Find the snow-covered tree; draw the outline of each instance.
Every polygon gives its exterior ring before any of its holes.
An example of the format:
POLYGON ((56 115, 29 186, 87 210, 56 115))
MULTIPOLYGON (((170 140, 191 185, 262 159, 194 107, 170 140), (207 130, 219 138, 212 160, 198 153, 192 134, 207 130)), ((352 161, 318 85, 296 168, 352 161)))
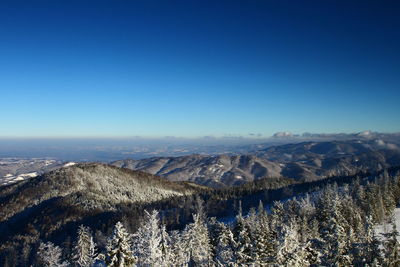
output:
POLYGON ((230 229, 230 228, 223 224, 221 224, 221 231, 215 251, 216 255, 215 254, 216 262, 217 266, 235 266, 236 261, 235 257, 235 253, 236 243, 235 243, 233 235, 230 229))
POLYGON ((276 242, 272 235, 270 228, 267 214, 263 211, 263 207, 259 207, 259 211, 257 215, 257 222, 252 232, 252 240, 253 244, 252 253, 253 260, 256 264, 260 265, 265 264, 272 261, 275 256, 276 246, 276 242))
POLYGON ((170 236, 166 230, 166 229, 165 225, 162 225, 161 228, 161 240, 160 244, 162 256, 162 266, 171 266, 172 264, 173 255, 172 248, 172 241, 170 236))
POLYGON ((186 243, 186 239, 188 239, 183 236, 186 232, 185 231, 181 233, 178 231, 172 231, 170 235, 171 239, 171 249, 172 253, 171 266, 187 266, 187 265, 189 261, 189 249, 186 243))
POLYGON ((359 242, 355 243, 354 257, 353 264, 356 266, 361 266, 366 265, 371 266, 374 262, 379 263, 382 261, 382 254, 380 248, 380 242, 376 236, 374 224, 372 222, 372 216, 368 216, 366 219, 364 227, 365 227, 364 233, 359 242))
POLYGON ((142 225, 134 235, 134 244, 133 248, 134 254, 138 260, 137 266, 160 266, 162 262, 163 255, 161 245, 162 238, 160 225, 158 216, 158 212, 155 210, 151 213, 145 212, 145 217, 144 221, 142 225))
POLYGON ((95 244, 90 230, 89 227, 84 227, 86 226, 81 225, 78 230, 78 235, 77 240, 73 249, 73 253, 74 253, 72 258, 77 265, 83 267, 87 267, 91 266, 94 262, 96 258, 96 253, 95 244))
POLYGON ((282 232, 279 236, 279 243, 277 251, 276 262, 281 266, 287 266, 296 267, 309 266, 310 263, 307 260, 307 251, 304 246, 299 240, 299 236, 297 228, 296 223, 292 221, 289 225, 283 225, 282 232))
POLYGON ((133 266, 136 261, 135 257, 133 255, 131 245, 131 234, 128 233, 124 227, 121 222, 117 222, 114 228, 112 236, 109 238, 107 246, 107 266, 112 267, 128 267, 133 266))
POLYGON ((39 246, 38 252, 38 257, 40 262, 42 266, 47 267, 66 267, 70 264, 66 261, 62 262, 62 251, 60 247, 56 246, 51 242, 43 243, 42 241, 39 246))
POLYGON ((183 235, 184 241, 186 244, 188 249, 190 261, 192 261, 197 265, 203 266, 207 266, 211 264, 212 260, 212 250, 209 236, 208 229, 203 219, 195 214, 193 216, 194 222, 186 226, 183 235))
POLYGON ((237 261, 238 264, 248 264, 252 262, 253 260, 253 244, 250 236, 250 232, 249 227, 245 219, 239 214, 236 219, 235 225, 233 231, 236 243, 235 257, 237 261))
POLYGON ((384 234, 385 238, 384 243, 383 241, 384 252, 384 265, 388 267, 396 267, 400 266, 400 245, 398 241, 399 232, 397 230, 395 221, 393 217, 391 219, 392 230, 388 233, 384 234))

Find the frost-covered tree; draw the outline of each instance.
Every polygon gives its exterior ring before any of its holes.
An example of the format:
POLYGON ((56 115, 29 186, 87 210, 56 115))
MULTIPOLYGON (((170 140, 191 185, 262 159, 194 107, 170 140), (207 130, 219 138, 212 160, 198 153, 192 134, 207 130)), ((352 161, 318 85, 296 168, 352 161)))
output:
POLYGON ((212 250, 209 236, 208 229, 203 219, 195 214, 193 216, 194 222, 186 226, 183 234, 184 242, 186 243, 188 250, 189 260, 194 262, 196 265, 205 266, 209 266, 212 262, 212 250))
POLYGON ((39 246, 38 252, 37 252, 39 260, 42 266, 47 267, 66 267, 70 264, 66 261, 62 262, 62 251, 60 247, 56 246, 51 242, 43 243, 42 241, 39 246))
POLYGON ((166 229, 165 225, 162 225, 161 228, 161 240, 160 244, 162 256, 162 266, 171 266, 172 264, 173 257, 172 246, 172 241, 170 236, 166 230, 166 229))
POLYGON ((187 245, 186 244, 186 239, 183 235, 186 233, 185 231, 181 233, 178 231, 172 231, 170 235, 171 239, 171 249, 172 253, 171 266, 187 266, 187 265, 189 261, 189 249, 187 245))
POLYGON ((307 251, 305 247, 299 240, 299 236, 296 223, 292 221, 289 225, 284 225, 282 229, 282 233, 280 234, 279 243, 277 251, 276 262, 280 266, 287 266, 296 267, 309 266, 310 263, 307 260, 307 251))
POLYGON ((384 265, 388 267, 396 267, 400 266, 400 245, 398 241, 399 232, 397 230, 395 221, 393 217, 391 219, 392 230, 388 233, 384 234, 385 239, 383 243, 384 251, 383 249, 384 255, 384 265))
POLYGON ((235 257, 236 259, 238 264, 248 264, 252 262, 253 260, 253 244, 250 236, 250 232, 249 227, 245 219, 239 214, 236 219, 235 225, 233 231, 235 239, 236 244, 235 257))
POLYGON ((372 222, 372 216, 367 216, 366 219, 364 227, 365 227, 364 233, 359 242, 355 244, 353 265, 357 266, 361 266, 366 265, 372 266, 375 261, 377 264, 382 262, 382 253, 380 249, 380 242, 376 236, 374 224, 372 222))
POLYGON ((235 256, 235 252, 236 244, 232 233, 230 229, 230 228, 223 224, 221 224, 221 230, 217 245, 215 251, 216 255, 215 256, 215 261, 217 266, 235 266, 236 260, 235 256))
POLYGON ((332 185, 323 190, 317 204, 317 218, 319 222, 319 231, 322 241, 322 246, 320 249, 323 256, 323 264, 335 264, 341 266, 344 262, 348 263, 350 259, 347 258, 345 240, 346 242, 346 231, 344 227, 346 223, 345 219, 342 216, 339 209, 340 205, 340 198, 338 194, 338 188, 336 184, 332 185))
POLYGON ((112 267, 128 267, 133 266, 136 261, 135 257, 133 255, 131 245, 131 234, 128 233, 124 227, 121 222, 117 222, 114 228, 112 236, 109 238, 108 243, 106 248, 107 250, 107 266, 112 267))
POLYGON ((253 241, 252 250, 252 254, 253 260, 256 264, 260 265, 265 264, 272 261, 275 256, 276 244, 275 240, 272 235, 269 225, 268 217, 265 212, 260 211, 262 212, 258 212, 257 217, 256 225, 252 231, 252 243, 253 241))
POLYGON ((81 225, 78 230, 78 235, 77 240, 73 249, 73 257, 72 257, 75 263, 79 266, 83 267, 87 267, 91 266, 94 262, 96 258, 96 250, 92 235, 90 230, 89 227, 84 227, 86 226, 81 225))
POLYGON ((134 254, 138 259, 137 266, 161 266, 163 258, 162 250, 161 245, 162 238, 160 225, 158 211, 154 210, 150 213, 145 210, 145 217, 144 221, 142 225, 134 235, 134 244, 133 248, 134 254))

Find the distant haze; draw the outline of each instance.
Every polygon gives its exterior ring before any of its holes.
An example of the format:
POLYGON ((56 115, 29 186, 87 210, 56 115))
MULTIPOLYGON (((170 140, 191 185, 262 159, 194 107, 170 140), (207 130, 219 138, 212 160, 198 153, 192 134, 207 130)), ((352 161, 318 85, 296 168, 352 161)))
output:
POLYGON ((310 133, 298 134, 294 134, 287 132, 279 132, 270 137, 237 136, 215 137, 209 136, 198 138, 166 137, 162 138, 145 138, 141 137, 119 138, 0 138, 0 158, 32 158, 36 157, 43 158, 50 158, 65 161, 99 161, 106 162, 128 158, 139 159, 152 157, 169 156, 178 156, 194 154, 205 154, 209 155, 245 153, 262 149, 274 145, 312 141, 346 140, 361 139, 366 139, 383 140, 400 144, 400 133, 381 133, 369 131, 364 131, 359 133, 345 134, 314 134, 310 133))

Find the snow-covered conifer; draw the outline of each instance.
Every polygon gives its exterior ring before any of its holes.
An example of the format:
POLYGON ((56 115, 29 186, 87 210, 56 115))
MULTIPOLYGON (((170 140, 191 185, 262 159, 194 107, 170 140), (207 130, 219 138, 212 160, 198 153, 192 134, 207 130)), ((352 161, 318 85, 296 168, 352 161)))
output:
POLYGON ((249 227, 245 219, 239 214, 236 219, 234 228, 233 230, 236 243, 236 245, 235 256, 238 264, 248 264, 252 262, 253 258, 253 247, 252 240, 251 240, 249 227))
POLYGON ((170 235, 171 241, 171 249, 172 253, 171 266, 187 266, 187 265, 189 261, 189 249, 186 243, 187 243, 186 240, 190 237, 186 237, 186 230, 181 233, 178 231, 172 231, 170 235))
POLYGON ((137 266, 161 266, 163 254, 162 256, 161 240, 162 242, 161 230, 158 216, 158 212, 155 210, 151 213, 145 212, 145 219, 143 224, 134 235, 134 247, 133 245, 134 254, 138 260, 137 266))
POLYGON ((279 238, 279 243, 277 251, 276 262, 280 266, 287 266, 296 267, 309 266, 310 263, 307 260, 307 251, 304 245, 299 240, 299 236, 296 224, 293 220, 289 225, 284 225, 282 229, 282 233, 280 233, 279 238))
POLYGON ((165 225, 162 225, 161 228, 161 241, 160 243, 162 255, 162 266, 172 266, 173 253, 172 252, 172 241, 170 236, 166 230, 166 229, 165 225))
POLYGON ((193 216, 194 222, 186 226, 183 236, 186 244, 188 248, 190 260, 191 260, 196 264, 202 266, 209 266, 212 262, 212 250, 209 236, 208 229, 203 219, 195 214, 193 216))
POLYGON ((77 240, 73 249, 73 259, 75 263, 79 266, 83 267, 87 267, 91 266, 94 262, 96 257, 96 252, 95 245, 91 232, 89 228, 82 225, 81 225, 78 230, 78 235, 77 240))
POLYGON ((42 241, 39 246, 38 252, 37 252, 39 260, 42 266, 47 267, 55 267, 53 266, 62 267, 66 267, 69 265, 67 261, 62 262, 62 251, 60 247, 56 246, 51 242, 43 243, 42 241))
POLYGON ((400 266, 400 245, 398 241, 399 232, 397 230, 395 221, 393 217, 391 219, 392 230, 388 233, 384 234, 385 238, 384 243, 383 241, 384 253, 384 265, 390 267, 396 267, 400 266))
POLYGON ((121 222, 117 222, 114 228, 112 236, 109 238, 107 246, 107 267, 128 267, 133 266, 136 261, 135 257, 133 255, 131 245, 131 234, 128 233, 124 227, 121 222))
POLYGON ((216 256, 215 255, 217 267, 218 266, 235 266, 236 261, 235 256, 234 249, 235 251, 236 246, 233 235, 231 231, 228 227, 223 224, 221 224, 221 231, 217 245, 215 250, 216 256))

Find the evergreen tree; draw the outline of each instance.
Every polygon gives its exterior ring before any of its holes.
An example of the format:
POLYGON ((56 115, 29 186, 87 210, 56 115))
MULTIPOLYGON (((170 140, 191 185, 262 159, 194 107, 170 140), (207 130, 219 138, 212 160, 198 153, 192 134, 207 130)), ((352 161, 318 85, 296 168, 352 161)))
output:
POLYGON ((221 231, 215 251, 216 251, 215 262, 218 266, 234 266, 236 261, 234 251, 236 246, 233 235, 231 231, 228 227, 223 224, 222 224, 221 228, 222 227, 221 231))
POLYGON ((42 266, 47 267, 66 267, 70 264, 66 261, 62 262, 62 251, 60 247, 56 246, 51 242, 43 243, 42 241, 39 246, 38 253, 39 262, 40 262, 42 266))
MULTIPOLYGON (((253 250, 253 258, 256 264, 261 265, 270 262, 275 255, 275 250, 274 241, 271 237, 271 232, 269 227, 268 218, 265 212, 259 212, 257 215, 257 223, 254 228, 252 232, 253 247, 252 252, 253 250)), ((260 211, 260 205, 258 209, 260 211)))
POLYGON ((171 238, 171 251, 172 253, 171 266, 187 266, 187 265, 189 261, 189 254, 190 254, 188 246, 186 240, 189 238, 184 236, 186 232, 184 230, 181 234, 179 231, 172 231, 170 236, 171 238))
POLYGON ((236 219, 234 229, 233 228, 236 245, 235 256, 238 264, 248 264, 252 263, 253 257, 253 252, 252 241, 250 237, 250 230, 248 225, 244 218, 239 214, 236 219))
POLYGON ((139 228, 137 232, 134 236, 134 254, 138 260, 138 266, 160 266, 162 262, 162 257, 163 257, 161 245, 162 238, 160 225, 159 222, 158 213, 155 209, 151 214, 145 211, 145 219, 143 225, 139 228))
POLYGON ((299 237, 297 228, 296 224, 293 220, 289 225, 284 225, 282 229, 284 230, 282 232, 279 236, 279 243, 277 251, 276 263, 280 266, 287 266, 296 267, 309 266, 309 263, 307 259, 307 251, 305 246, 299 241, 299 237))
POLYGON ((352 263, 346 252, 346 232, 343 226, 345 224, 345 220, 341 215, 339 209, 339 204, 338 188, 335 186, 325 189, 319 201, 319 210, 318 214, 320 222, 320 235, 323 241, 323 246, 321 249, 323 256, 323 264, 332 264, 340 266, 347 266, 352 263))
POLYGON ((385 239, 383 243, 384 251, 384 265, 388 267, 396 267, 400 266, 400 246, 398 240, 399 233, 397 230, 396 224, 394 219, 392 216, 391 220, 392 230, 388 233, 384 234, 385 239))
POLYGON ((124 227, 121 222, 117 222, 114 228, 111 238, 109 238, 108 243, 106 248, 107 250, 107 267, 129 267, 133 266, 136 261, 132 251, 131 244, 131 236, 124 227))
POLYGON ((94 262, 96 258, 95 244, 90 230, 89 228, 82 225, 81 225, 78 230, 78 235, 76 243, 73 250, 73 259, 75 263, 79 266, 83 267, 87 267, 91 266, 94 262))
POLYGON ((166 229, 165 225, 162 225, 161 230, 161 240, 160 244, 162 256, 162 266, 171 266, 172 264, 173 255, 172 250, 172 242, 171 238, 166 230, 166 229))
POLYGON ((355 258, 353 262, 355 266, 371 265, 375 262, 377 264, 382 262, 382 254, 380 248, 380 242, 377 237, 375 233, 374 225, 372 222, 372 216, 366 217, 365 228, 363 238, 361 238, 361 242, 357 243, 356 248, 354 252, 354 256, 355 258))
POLYGON ((209 236, 208 229, 203 219, 195 214, 193 216, 194 222, 186 226, 184 233, 184 242, 186 243, 188 250, 190 259, 197 265, 202 266, 209 266, 212 262, 212 250, 209 236))

